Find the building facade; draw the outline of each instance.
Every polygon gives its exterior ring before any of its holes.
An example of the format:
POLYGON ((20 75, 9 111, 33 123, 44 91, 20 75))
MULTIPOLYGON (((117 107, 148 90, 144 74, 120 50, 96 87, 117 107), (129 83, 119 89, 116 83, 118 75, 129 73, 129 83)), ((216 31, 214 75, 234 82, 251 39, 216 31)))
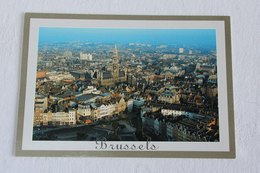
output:
POLYGON ((100 73, 100 85, 105 86, 113 86, 118 82, 125 82, 127 79, 127 75, 125 71, 120 71, 119 66, 119 60, 118 51, 116 47, 116 45, 113 53, 112 64, 112 71, 104 71, 100 73))

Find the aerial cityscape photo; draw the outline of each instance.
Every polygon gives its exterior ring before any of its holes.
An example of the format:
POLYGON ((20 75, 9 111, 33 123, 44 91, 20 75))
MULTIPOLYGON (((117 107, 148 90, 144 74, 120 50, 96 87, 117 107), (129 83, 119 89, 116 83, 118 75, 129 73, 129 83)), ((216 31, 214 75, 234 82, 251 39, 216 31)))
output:
POLYGON ((156 141, 175 142, 179 141, 188 142, 219 142, 218 86, 217 73, 216 31, 211 29, 143 29, 107 28, 64 28, 40 27, 39 33, 37 65, 32 139, 36 141, 42 140, 55 141, 95 141, 103 139, 110 141, 156 141))

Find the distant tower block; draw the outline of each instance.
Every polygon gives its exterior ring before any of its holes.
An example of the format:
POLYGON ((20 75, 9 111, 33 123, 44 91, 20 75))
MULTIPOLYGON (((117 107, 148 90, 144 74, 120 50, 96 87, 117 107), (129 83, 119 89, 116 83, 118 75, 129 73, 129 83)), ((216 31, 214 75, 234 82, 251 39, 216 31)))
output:
POLYGON ((116 45, 115 46, 113 57, 113 77, 115 82, 118 82, 119 78, 119 60, 118 53, 116 45))
POLYGON ((192 54, 192 50, 189 50, 189 54, 192 54))
POLYGON ((72 52, 67 50, 67 51, 64 52, 64 56, 67 57, 71 58, 72 56, 72 52))
POLYGON ((184 53, 184 48, 179 48, 179 52, 180 54, 184 53))
POLYGON ((92 61, 93 58, 91 54, 87 54, 80 52, 80 60, 83 60, 92 61))

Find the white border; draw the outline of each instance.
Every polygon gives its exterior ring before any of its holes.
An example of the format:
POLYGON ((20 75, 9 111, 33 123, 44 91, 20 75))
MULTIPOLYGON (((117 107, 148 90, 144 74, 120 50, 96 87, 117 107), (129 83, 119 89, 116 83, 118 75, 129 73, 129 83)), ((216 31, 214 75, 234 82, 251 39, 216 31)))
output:
MULTIPOLYGON (((226 69, 225 31, 224 21, 180 21, 158 20, 154 21, 140 20, 95 20, 63 19, 30 19, 29 47, 28 54, 26 90, 23 133, 22 146, 22 150, 57 150, 80 151, 86 151, 95 150, 96 143, 92 141, 32 141, 34 106, 36 73, 38 50, 38 32, 40 27, 56 27, 79 28, 143 28, 150 29, 154 28, 159 29, 216 29, 216 36, 218 79, 219 118, 220 136, 220 142, 150 142, 160 148, 156 151, 229 151, 229 136, 228 121, 227 92, 226 69)), ((138 145, 142 144, 146 144, 146 142, 125 142, 121 141, 119 142, 109 142, 109 144, 127 144, 131 145, 134 144, 138 145)))

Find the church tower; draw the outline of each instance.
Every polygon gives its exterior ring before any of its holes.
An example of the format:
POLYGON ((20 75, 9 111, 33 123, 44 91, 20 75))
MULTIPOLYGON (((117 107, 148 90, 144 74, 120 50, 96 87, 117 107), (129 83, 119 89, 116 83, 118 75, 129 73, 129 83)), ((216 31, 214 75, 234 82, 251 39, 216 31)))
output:
POLYGON ((114 81, 115 83, 119 81, 119 61, 118 52, 115 44, 115 47, 113 55, 113 75, 114 81))

